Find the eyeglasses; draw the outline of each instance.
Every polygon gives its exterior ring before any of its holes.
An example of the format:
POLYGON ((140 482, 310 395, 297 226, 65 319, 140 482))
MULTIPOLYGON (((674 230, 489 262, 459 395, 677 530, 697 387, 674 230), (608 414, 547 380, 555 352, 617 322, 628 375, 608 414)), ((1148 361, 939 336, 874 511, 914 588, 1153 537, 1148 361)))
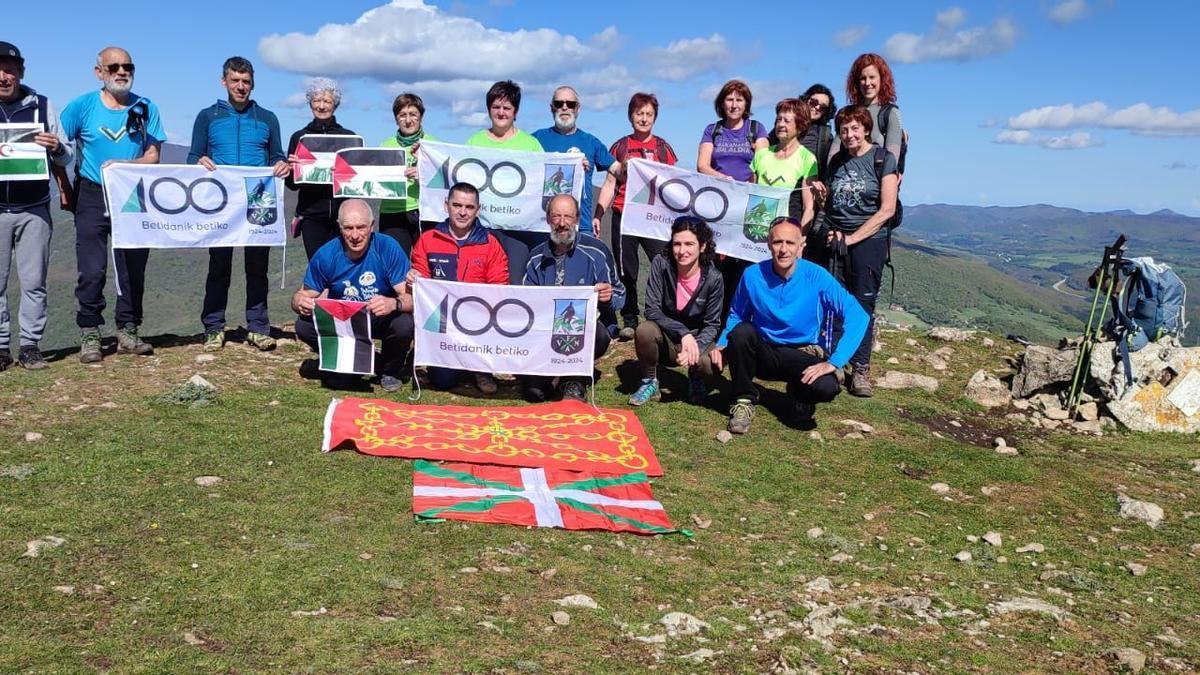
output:
POLYGON ((829 105, 813 99, 809 99, 807 102, 809 107, 814 110, 818 110, 823 111, 829 109, 829 105))
POLYGON ((135 65, 132 63, 115 63, 111 64, 106 64, 102 66, 110 74, 115 74, 122 69, 131 74, 135 72, 135 65))
POLYGON ((564 109, 575 110, 579 105, 578 101, 570 100, 552 100, 552 107, 556 109, 564 109))
POLYGON ((793 225, 797 227, 801 226, 800 221, 792 217, 786 216, 781 216, 773 219, 770 224, 771 227, 775 227, 775 226, 785 222, 793 225))
POLYGON ((418 112, 401 112, 396 115, 396 119, 419 119, 422 115, 418 112))

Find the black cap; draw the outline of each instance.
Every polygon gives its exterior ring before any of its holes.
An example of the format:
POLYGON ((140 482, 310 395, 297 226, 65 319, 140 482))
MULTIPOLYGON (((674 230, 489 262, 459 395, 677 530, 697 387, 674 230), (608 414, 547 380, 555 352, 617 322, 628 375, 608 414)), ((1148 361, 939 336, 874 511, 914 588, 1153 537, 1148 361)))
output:
POLYGON ((0 41, 0 59, 11 59, 16 61, 21 64, 24 64, 24 60, 18 48, 14 45, 8 42, 0 41))

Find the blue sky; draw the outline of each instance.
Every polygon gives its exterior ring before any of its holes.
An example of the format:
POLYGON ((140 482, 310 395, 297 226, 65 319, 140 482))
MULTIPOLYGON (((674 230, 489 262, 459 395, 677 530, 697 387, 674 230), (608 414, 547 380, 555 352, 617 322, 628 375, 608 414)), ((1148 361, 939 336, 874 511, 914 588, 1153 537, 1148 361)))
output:
POLYGON ((1142 213, 1162 208, 1200 216, 1200 88, 1194 84, 1195 25, 1200 24, 1200 4, 1181 0, 1137 4, 1126 0, 1026 0, 1015 2, 864 2, 856 20, 844 3, 737 4, 709 2, 569 3, 528 0, 485 0, 438 2, 366 0, 257 2, 251 11, 223 11, 208 4, 126 1, 119 4, 68 2, 57 20, 49 20, 36 2, 6 7, 5 36, 26 54, 26 83, 51 96, 58 106, 97 85, 91 70, 97 50, 110 43, 129 48, 138 67, 135 90, 159 102, 171 140, 187 144, 196 112, 225 94, 219 83, 221 61, 234 53, 252 59, 257 69, 255 100, 278 113, 286 136, 310 119, 301 95, 306 77, 320 75, 338 78, 347 92, 338 119, 374 143, 394 130, 389 104, 397 91, 412 89, 427 101, 426 128, 446 141, 462 141, 479 125, 487 83, 510 76, 526 89, 517 125, 529 131, 549 125, 548 94, 557 83, 575 84, 584 102, 580 125, 609 143, 629 131, 624 105, 635 90, 654 91, 663 105, 655 132, 671 141, 684 164, 693 165, 702 127, 714 119, 711 100, 717 86, 733 76, 749 80, 755 93, 755 117, 770 124, 773 103, 818 81, 829 85, 843 102, 846 71, 856 55, 867 50, 885 54, 896 73, 899 102, 911 140, 903 197, 909 202, 1005 205, 1048 203, 1096 211, 1129 208, 1142 213))

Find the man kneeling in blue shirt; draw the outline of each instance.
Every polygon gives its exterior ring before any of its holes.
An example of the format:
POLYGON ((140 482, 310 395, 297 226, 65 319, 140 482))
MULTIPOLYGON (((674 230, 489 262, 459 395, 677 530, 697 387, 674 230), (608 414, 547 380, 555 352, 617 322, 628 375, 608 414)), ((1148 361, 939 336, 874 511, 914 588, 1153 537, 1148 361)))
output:
POLYGON ((799 222, 792 218, 777 218, 771 226, 768 243, 772 257, 746 269, 734 294, 726 327, 711 354, 712 364, 718 369, 729 363, 734 401, 727 428, 732 433, 748 433, 758 398, 754 378, 786 382, 788 394, 794 398, 796 424, 811 427, 816 404, 832 401, 841 390, 834 373, 845 365, 864 337, 869 318, 859 303, 825 269, 800 258, 805 241, 799 222), (843 334, 830 355, 819 344, 821 330, 829 313, 842 316, 843 334))

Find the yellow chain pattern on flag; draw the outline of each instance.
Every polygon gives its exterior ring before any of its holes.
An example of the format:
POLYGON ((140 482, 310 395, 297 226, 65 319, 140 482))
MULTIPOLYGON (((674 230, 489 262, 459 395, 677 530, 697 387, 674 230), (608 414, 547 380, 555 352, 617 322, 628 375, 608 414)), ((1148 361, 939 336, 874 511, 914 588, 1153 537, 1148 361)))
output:
POLYGON ((360 450, 368 450, 386 446, 408 449, 452 450, 470 454, 509 457, 549 458, 566 462, 586 461, 603 464, 613 464, 634 470, 644 470, 648 465, 647 459, 638 453, 635 443, 637 437, 627 431, 623 416, 606 413, 513 413, 501 410, 483 409, 478 412, 453 412, 425 407, 415 410, 405 407, 390 408, 367 402, 357 405, 363 414, 354 421, 361 434, 355 441, 360 450), (571 440, 607 441, 617 445, 617 455, 576 448, 571 440), (435 432, 446 440, 439 442, 416 442, 409 434, 381 435, 390 427, 398 431, 435 432), (592 432, 577 434, 551 431, 582 425, 608 426, 605 433, 592 432), (489 437, 490 441, 484 448, 468 444, 489 437), (554 450, 550 454, 526 444, 538 444, 554 450), (485 425, 462 420, 475 420, 482 417, 488 421, 485 425), (538 422, 542 424, 522 424, 522 422, 538 422))

